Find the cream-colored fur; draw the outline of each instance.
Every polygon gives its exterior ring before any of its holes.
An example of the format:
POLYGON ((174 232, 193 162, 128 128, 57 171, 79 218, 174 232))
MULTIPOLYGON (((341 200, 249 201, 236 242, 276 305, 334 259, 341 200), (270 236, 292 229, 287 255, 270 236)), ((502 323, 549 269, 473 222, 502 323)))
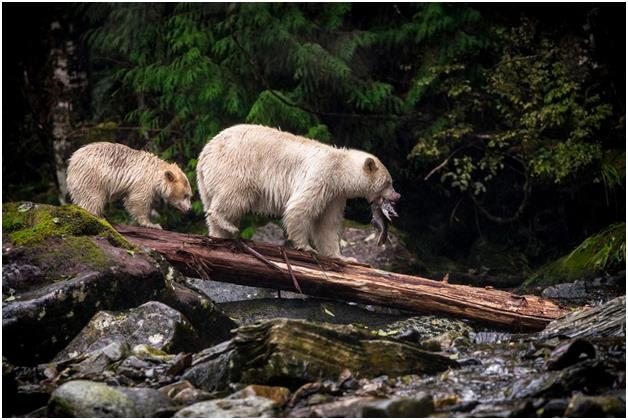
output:
POLYGON ((151 223, 149 216, 154 201, 160 198, 182 211, 186 212, 191 209, 191 188, 187 177, 176 164, 170 164, 147 152, 135 150, 121 144, 101 142, 86 145, 75 152, 69 160, 67 181, 69 193, 74 203, 101 218, 107 203, 122 198, 126 210, 141 226, 161 228, 158 224, 151 223))
POLYGON ((395 201, 400 197, 393 189, 390 174, 383 164, 374 156, 358 150, 340 149, 274 129, 255 125, 237 125, 222 131, 206 145, 199 156, 197 168, 197 179, 210 236, 221 237, 237 236, 240 217, 249 212, 281 217, 289 238, 298 249, 310 250, 310 240, 321 255, 340 257, 339 239, 346 199, 363 197, 371 201, 387 198, 395 201))

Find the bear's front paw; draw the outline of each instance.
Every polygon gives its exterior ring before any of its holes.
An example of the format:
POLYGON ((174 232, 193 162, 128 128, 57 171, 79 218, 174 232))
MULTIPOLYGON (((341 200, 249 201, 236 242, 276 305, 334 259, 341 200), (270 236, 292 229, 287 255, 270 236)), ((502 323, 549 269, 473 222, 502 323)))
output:
POLYGON ((355 263, 359 263, 359 262, 356 258, 352 257, 340 256, 339 258, 344 261, 346 262, 355 263))
POLYGON ((295 249, 306 252, 310 252, 316 254, 318 254, 318 251, 308 245, 304 245, 302 246, 296 246, 295 249))

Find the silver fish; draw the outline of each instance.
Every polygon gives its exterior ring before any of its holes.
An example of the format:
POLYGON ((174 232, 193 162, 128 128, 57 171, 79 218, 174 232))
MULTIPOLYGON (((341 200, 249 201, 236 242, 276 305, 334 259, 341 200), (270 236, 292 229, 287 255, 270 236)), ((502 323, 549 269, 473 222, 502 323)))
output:
POLYGON ((398 217, 392 201, 384 200, 381 204, 373 203, 371 205, 372 217, 371 222, 380 233, 378 240, 378 245, 383 245, 388 239, 388 225, 392 220, 393 217, 398 217))

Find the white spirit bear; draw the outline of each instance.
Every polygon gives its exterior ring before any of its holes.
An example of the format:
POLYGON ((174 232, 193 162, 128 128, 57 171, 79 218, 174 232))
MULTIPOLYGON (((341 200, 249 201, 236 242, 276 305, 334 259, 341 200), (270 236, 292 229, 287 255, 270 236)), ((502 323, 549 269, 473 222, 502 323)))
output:
POLYGON ((239 233, 238 225, 241 217, 248 212, 281 217, 289 239, 297 249, 311 250, 310 241, 321 255, 341 258, 339 240, 346 199, 362 197, 373 203, 381 204, 384 200, 395 202, 401 197, 393 188, 391 176, 385 166, 374 156, 363 151, 332 147, 319 142, 267 127, 255 125, 236 125, 221 132, 206 145, 199 156, 197 167, 197 179, 210 236, 219 237, 233 237, 239 233))
POLYGON ((99 142, 87 145, 77 150, 69 160, 67 180, 68 188, 72 201, 96 216, 102 217, 104 208, 108 202, 122 199, 125 208, 132 217, 142 226, 162 229, 158 224, 151 223, 149 216, 154 201, 160 198, 184 212, 191 210, 191 198, 192 194, 190 184, 186 176, 177 165, 168 163, 148 152, 135 150, 124 145, 104 142, 99 142))

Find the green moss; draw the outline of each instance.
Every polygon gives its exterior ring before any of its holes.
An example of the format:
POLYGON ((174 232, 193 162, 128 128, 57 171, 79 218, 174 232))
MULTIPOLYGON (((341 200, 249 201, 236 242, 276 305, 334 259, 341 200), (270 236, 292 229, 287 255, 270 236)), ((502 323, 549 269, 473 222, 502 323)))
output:
POLYGON ((54 244, 51 248, 50 243, 35 246, 39 251, 36 258, 39 263, 49 266, 56 261, 71 261, 73 266, 86 266, 96 270, 104 270, 113 264, 109 257, 88 237, 68 237, 54 244))
POLYGON ((523 285, 525 287, 544 286, 607 274, 621 270, 625 265, 626 223, 612 225, 600 232, 586 239, 570 253, 553 262, 546 264, 529 277, 523 285))
POLYGON ((86 211, 74 205, 55 206, 22 202, 24 203, 3 203, 3 234, 8 234, 11 242, 17 245, 33 245, 41 242, 49 238, 75 236, 98 236, 105 237, 113 245, 132 250, 132 245, 117 232, 112 227, 107 221, 97 218, 86 211))

